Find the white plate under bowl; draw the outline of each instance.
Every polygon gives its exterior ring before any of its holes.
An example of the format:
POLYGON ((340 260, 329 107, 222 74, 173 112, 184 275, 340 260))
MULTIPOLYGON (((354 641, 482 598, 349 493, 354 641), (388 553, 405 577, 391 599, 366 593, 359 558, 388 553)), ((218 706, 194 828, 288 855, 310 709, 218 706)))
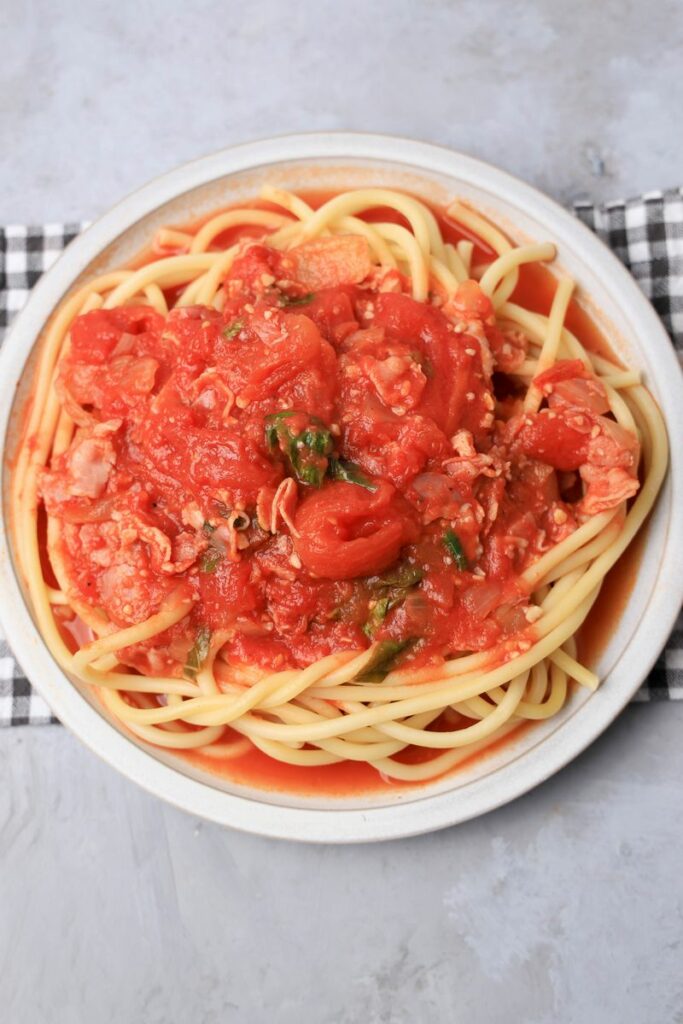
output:
MULTIPOLYGON (((667 639, 683 594, 683 449, 674 443, 670 472, 651 521, 637 580, 623 616, 605 648, 598 668, 605 680, 597 693, 577 692, 561 713, 458 771, 417 789, 388 785, 384 793, 345 798, 292 796, 233 784, 196 769, 171 754, 144 745, 122 731, 85 692, 58 668, 38 633, 13 564, 10 539, 4 525, 0 538, 0 611, 6 633, 26 674, 60 719, 103 759, 151 792, 195 815, 251 832, 291 839, 340 843, 386 839, 437 829, 482 814, 528 791, 569 762, 606 728, 637 690, 667 639)), ((123 263, 145 245, 159 225, 186 221, 214 209, 255 195, 264 181, 290 189, 336 189, 380 184, 411 190, 439 203, 463 196, 500 224, 517 240, 552 240, 559 248, 558 266, 577 279, 583 299, 627 363, 638 368, 663 409, 672 441, 683 437, 683 383, 671 343, 649 303, 612 253, 572 216, 541 193, 493 167, 446 149, 399 138, 360 134, 334 133, 290 136, 234 147, 177 169, 129 196, 72 242, 53 268, 41 278, 3 345, 0 361, 0 441, 3 451, 3 493, 6 507, 10 458, 17 439, 17 384, 23 378, 19 396, 30 386, 31 364, 25 366, 48 318, 77 281, 123 263)))

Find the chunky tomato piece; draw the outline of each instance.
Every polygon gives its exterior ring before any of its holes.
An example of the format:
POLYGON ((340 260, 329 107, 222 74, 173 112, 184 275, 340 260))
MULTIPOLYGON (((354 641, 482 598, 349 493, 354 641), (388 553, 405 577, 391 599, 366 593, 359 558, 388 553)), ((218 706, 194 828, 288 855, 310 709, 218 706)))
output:
POLYGON ((347 406, 343 415, 344 434, 343 439, 344 454, 355 461, 370 473, 387 479, 403 490, 431 459, 446 458, 449 453, 448 439, 430 419, 418 415, 398 416, 390 411, 379 408, 379 403, 370 396, 361 406, 347 406))
POLYGON ((181 411, 169 421, 164 418, 152 419, 145 425, 141 446, 145 463, 184 485, 188 491, 208 491, 238 507, 244 508, 255 503, 260 488, 277 484, 282 475, 282 468, 260 453, 255 444, 233 427, 218 430, 202 429, 193 425, 181 411))
POLYGON ((581 360, 559 360, 546 370, 534 378, 534 384, 545 393, 549 394, 557 383, 578 378, 587 379, 593 377, 586 369, 581 360))
POLYGON ((368 243, 362 236, 352 235, 344 235, 335 237, 324 237, 307 242, 288 251, 281 257, 280 272, 282 276, 292 278, 304 287, 313 290, 363 282, 372 269, 368 243))
POLYGON ((513 374, 519 371, 525 360, 528 350, 528 339, 521 331, 510 328, 504 331, 494 325, 486 325, 484 330, 491 352, 495 369, 506 374, 513 374))
POLYGON ((490 298, 485 294, 477 281, 469 279, 460 283, 451 301, 451 305, 458 315, 464 319, 472 319, 486 321, 493 315, 494 311, 490 298))
POLYGON ((580 360, 561 360, 534 379, 534 383, 548 400, 550 408, 557 407, 566 411, 567 407, 573 407, 580 410, 586 410, 599 415, 608 412, 610 408, 606 390, 602 382, 589 372, 580 360))
POLYGON ((426 382, 417 411, 429 417, 448 436, 460 427, 470 430, 478 438, 492 423, 486 418, 493 404, 484 397, 490 394, 490 386, 485 378, 480 341, 464 333, 457 333, 445 315, 436 307, 427 307, 406 295, 389 293, 377 295, 372 323, 375 328, 383 327, 389 340, 405 341, 417 355, 426 378, 426 382))
MULTIPOLYGON (((164 634, 124 651, 122 659, 139 671, 175 675, 206 632, 227 637, 218 663, 261 665, 266 671, 305 665, 332 652, 358 650, 373 641, 393 641, 406 663, 420 664, 461 651, 482 650, 534 630, 527 617, 529 597, 518 586, 520 573, 589 516, 628 500, 638 489, 638 440, 612 419, 606 388, 577 360, 562 360, 536 378, 541 410, 525 415, 519 372, 530 344, 524 333, 496 318, 492 304, 476 281, 466 281, 449 298, 435 282, 436 301, 415 302, 406 275, 374 265, 363 236, 322 236, 286 252, 253 240, 254 227, 228 236, 239 248, 216 309, 199 305, 176 308, 163 318, 147 306, 95 311, 76 319, 56 382, 57 395, 77 425, 70 446, 39 475, 42 501, 59 538, 61 566, 75 594, 122 626, 153 616, 172 593, 193 598, 192 612, 164 634)), ((391 213, 375 209, 369 219, 385 219, 391 213)))
POLYGON ((565 471, 576 470, 587 459, 591 425, 586 418, 578 415, 569 423, 566 418, 551 410, 543 410, 537 414, 531 414, 524 417, 520 428, 514 439, 514 448, 517 452, 539 460, 556 469, 565 471))
POLYGON ((245 346, 241 356, 244 361, 241 365, 248 370, 241 385, 237 384, 236 399, 238 404, 247 409, 252 403, 267 402, 270 408, 275 397, 285 405, 297 405, 325 418, 330 414, 334 389, 336 359, 333 348, 323 339, 314 323, 302 314, 288 313, 267 320, 255 318, 250 327, 257 337, 245 346))
POLYGON ((153 333, 158 337, 164 327, 164 318, 147 306, 139 307, 132 306, 105 310, 96 310, 83 314, 74 321, 70 333, 71 341, 69 361, 75 363, 82 361, 94 364, 102 364, 113 354, 124 335, 135 337, 144 333, 153 333))
POLYGON ((213 353, 213 362, 221 378, 234 397, 235 413, 257 421, 261 430, 264 415, 283 409, 294 407, 306 409, 310 413, 326 420, 332 413, 336 378, 336 356, 333 347, 321 335, 315 323, 302 313, 284 310, 258 302, 252 310, 229 314, 213 353))
POLYGON ((256 295, 262 295, 272 289, 279 276, 281 257, 279 252, 264 245, 256 244, 250 247, 234 261, 225 282, 225 289, 229 300, 236 299, 240 304, 256 295))
POLYGON ((204 619, 211 628, 224 628, 240 617, 248 618, 255 612, 260 611, 264 604, 263 596, 251 578, 251 567, 246 560, 235 562, 222 557, 211 572, 201 572, 197 575, 195 584, 200 593, 204 619))
POLYGON ((120 415, 136 405, 142 397, 146 396, 153 390, 159 363, 151 357, 138 357, 130 355, 121 355, 102 365, 77 364, 65 369, 60 376, 59 387, 71 399, 82 406, 92 405, 110 417, 120 415))
POLYGON ((335 288, 318 290, 305 305, 301 307, 302 312, 315 323, 323 336, 334 345, 342 343, 347 336, 357 330, 359 326, 354 304, 357 292, 356 288, 352 286, 343 286, 335 288))
POLYGON ((337 579, 349 579, 381 571, 397 559, 401 546, 417 539, 418 530, 410 509, 389 484, 378 484, 374 493, 359 486, 339 482, 330 484, 306 498, 297 512, 295 525, 298 536, 295 542, 296 551, 307 570, 318 576, 337 579))

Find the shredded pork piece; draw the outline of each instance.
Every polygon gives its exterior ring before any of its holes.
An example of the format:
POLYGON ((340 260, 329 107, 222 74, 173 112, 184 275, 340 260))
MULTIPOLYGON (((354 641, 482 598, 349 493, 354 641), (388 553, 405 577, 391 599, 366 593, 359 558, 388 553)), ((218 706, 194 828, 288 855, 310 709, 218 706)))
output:
POLYGON ((289 250, 282 259, 282 271, 292 276, 304 287, 313 291, 345 284, 354 284, 363 281, 372 270, 372 265, 368 243, 362 236, 354 235, 317 238, 289 250))
POLYGON ((208 545, 207 539, 197 532, 183 531, 172 540, 159 528, 146 524, 136 515, 122 519, 120 523, 120 534, 123 544, 130 544, 139 539, 148 545, 153 569, 166 575, 175 575, 187 570, 208 545))
POLYGON ((279 485, 274 495, 271 513, 270 526, 270 532, 277 533, 278 517, 285 524, 293 536, 298 537, 299 533, 294 525, 293 518, 296 508, 298 497, 298 491, 296 483, 292 478, 285 478, 279 485))
POLYGON ((274 534, 278 532, 278 526, 280 521, 284 524, 293 536, 298 538, 299 534, 294 524, 294 517, 298 500, 298 492, 297 483, 289 477, 282 480, 277 488, 267 486, 260 489, 257 499, 256 513, 259 526, 264 530, 274 534))

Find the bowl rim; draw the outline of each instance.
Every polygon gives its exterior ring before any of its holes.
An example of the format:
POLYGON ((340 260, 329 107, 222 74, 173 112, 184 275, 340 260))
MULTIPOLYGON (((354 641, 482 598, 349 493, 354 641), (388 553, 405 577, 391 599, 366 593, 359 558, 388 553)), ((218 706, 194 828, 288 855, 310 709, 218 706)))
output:
MULTIPOLYGON (((591 697, 592 714, 571 720, 501 770, 455 789, 381 807, 348 808, 332 803, 329 809, 280 806, 221 791, 182 773, 131 741, 87 702, 52 659, 26 605, 11 558, 7 524, 0 512, 0 621, 29 679, 57 715, 90 749, 132 781, 183 810, 218 823, 265 836, 317 842, 346 843, 390 839, 423 833, 455 824, 497 808, 535 787, 571 761, 604 731, 637 690, 667 640, 683 598, 683 514, 683 449, 672 446, 669 470, 670 516, 664 524, 665 550, 652 597, 619 659, 629 652, 627 677, 591 697)), ((597 271, 610 292, 616 294, 635 335, 648 336, 656 350, 656 359, 647 362, 671 438, 683 436, 683 380, 673 346, 654 310, 620 261, 585 225, 545 194, 490 164, 446 148, 397 136, 350 132, 312 132, 270 138, 229 147, 165 173, 124 198, 77 237, 34 287, 26 305, 16 318, 0 350, 0 439, 3 480, 8 472, 5 448, 15 389, 27 358, 50 313, 82 272, 105 248, 143 217, 170 200, 228 174, 296 160, 311 164, 326 159, 373 160, 446 176, 488 191, 548 226, 549 237, 570 239, 570 250, 593 275, 597 271)))

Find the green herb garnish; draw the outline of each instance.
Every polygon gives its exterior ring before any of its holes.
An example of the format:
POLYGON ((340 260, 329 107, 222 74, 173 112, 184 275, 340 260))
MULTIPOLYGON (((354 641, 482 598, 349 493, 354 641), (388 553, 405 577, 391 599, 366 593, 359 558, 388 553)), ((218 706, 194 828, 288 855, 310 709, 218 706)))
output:
POLYGON ((462 545, 457 535, 454 531, 447 529, 443 538, 443 543, 455 562, 459 571, 466 571, 468 567, 468 563, 463 550, 462 545))
POLYGON ((216 528, 215 526, 211 524, 208 520, 204 520, 202 527, 202 530, 205 536, 209 537, 215 532, 216 528))
POLYGON ((313 465, 300 465, 295 468, 295 476, 300 482, 312 487, 321 488, 324 476, 324 470, 313 465))
POLYGON ((198 672, 201 668, 208 655, 210 650, 211 632, 207 626, 201 626, 197 632, 194 643, 187 655, 187 659, 183 671, 184 677, 194 680, 198 672))
POLYGON ((291 464, 297 479, 306 484, 316 487, 321 486, 328 467, 328 461, 327 456, 332 452, 332 441, 330 432, 322 425, 316 425, 306 429, 291 439, 288 453, 291 464))
POLYGON ((362 628, 368 639, 372 640, 376 632, 386 617, 389 611, 397 602, 388 597, 384 597, 377 600, 372 608, 368 619, 362 628))
POLYGON ((224 557, 223 552, 214 547, 209 547, 201 554, 199 562, 199 568, 202 573, 213 573, 224 557))
POLYGON ((360 674, 356 676, 356 680, 370 682, 381 681, 391 669, 397 657, 412 641, 410 639, 402 641, 388 640, 379 641, 371 657, 360 674))
POLYGON ((233 340, 245 326, 245 321, 241 318, 237 318, 230 324, 224 328, 222 332, 224 337, 228 340, 233 340))
POLYGON ((420 568, 406 562, 376 578, 376 585, 390 587, 409 588, 419 583, 424 578, 424 571, 420 568))
POLYGON ((423 579, 424 571, 418 567, 405 563, 380 576, 373 577, 368 580, 368 586, 374 591, 379 591, 381 596, 376 600, 372 608, 368 619, 362 628, 368 638, 372 639, 389 612, 407 599, 411 590, 423 579))
POLYGON ((283 294, 280 299, 280 305, 283 307, 294 307, 306 305, 310 303, 315 297, 315 295, 312 291, 302 296, 292 297, 283 294))
POLYGON ((287 443, 292 436, 285 421, 297 414, 294 410, 287 410, 265 416, 265 433, 266 445, 270 450, 274 450, 278 445, 281 439, 287 443))
POLYGON ((279 449, 288 458, 296 479, 305 484, 315 487, 321 487, 328 468, 328 457, 332 450, 332 440, 331 433, 319 419, 291 410, 282 412, 265 417, 265 438, 267 447, 272 451, 279 449), (309 421, 299 433, 294 433, 290 425, 291 418, 298 415, 309 421))
POLYGON ((299 445, 306 448, 315 453, 320 454, 328 454, 331 443, 331 438, 330 433, 326 428, 315 426, 304 430, 297 436, 296 440, 299 445))
POLYGON ((355 463, 351 462, 335 457, 330 460, 329 469, 329 474, 332 479, 339 480, 360 486, 370 491, 376 491, 377 485, 369 479, 355 463))

